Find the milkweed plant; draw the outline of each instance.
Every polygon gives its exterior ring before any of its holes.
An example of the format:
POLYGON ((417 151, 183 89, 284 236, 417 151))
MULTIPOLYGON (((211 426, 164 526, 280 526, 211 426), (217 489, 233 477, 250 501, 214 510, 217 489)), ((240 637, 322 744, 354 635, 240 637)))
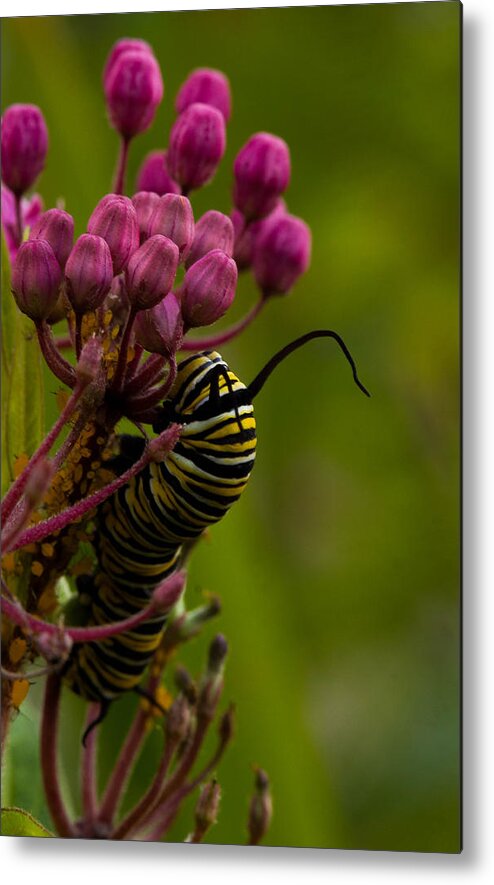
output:
MULTIPOLYGON (((164 93, 160 66, 150 46, 142 40, 122 39, 111 49, 102 75, 108 118, 120 140, 113 192, 101 196, 88 221, 86 231, 74 241, 74 218, 60 205, 45 210, 41 196, 29 193, 44 167, 49 137, 41 109, 18 103, 4 110, 1 133, 3 258, 2 281, 3 456, 2 545, 2 746, 33 681, 45 680, 39 752, 46 800, 55 836, 152 840, 166 839, 187 798, 196 794, 195 815, 183 821, 183 840, 199 843, 217 820, 221 796, 218 767, 234 733, 234 706, 222 706, 227 639, 218 633, 209 645, 202 674, 192 676, 180 662, 180 650, 220 611, 219 599, 208 596, 198 608, 187 609, 184 598, 188 561, 205 528, 218 521, 241 494, 254 463, 256 438, 252 400, 278 362, 313 337, 332 337, 342 350, 362 391, 351 355, 338 334, 327 329, 306 333, 275 355, 248 387, 241 382, 216 350, 246 330, 274 296, 287 294, 310 264, 311 233, 304 221, 289 213, 283 197, 291 176, 289 147, 282 139, 265 131, 252 135, 236 156, 233 169, 233 206, 230 217, 212 208, 196 221, 189 195, 211 181, 224 154, 231 103, 229 80, 219 70, 194 69, 178 92, 167 149, 150 152, 141 166, 132 198, 125 195, 127 162, 133 140, 151 125, 164 93), (87 712, 80 752, 80 818, 71 818, 61 789, 60 702, 63 685, 87 700, 87 712), (113 700, 129 690, 137 691, 136 712, 100 796, 97 784, 99 726, 113 700), (132 809, 122 812, 122 801, 151 726, 162 731, 162 751, 155 774, 132 809), (224 317, 234 299, 239 272, 252 271, 259 294, 254 306, 236 324, 208 334, 195 331, 224 317), (46 436, 38 410, 42 359, 58 383, 59 416, 46 436), (216 729, 216 745, 205 763, 199 758, 207 735, 216 729), (118 432, 123 417, 134 424, 135 435, 118 432), (23 383, 32 402, 19 403, 23 383)), ((273 809, 267 773, 256 767, 245 836, 247 844, 259 844, 268 830, 273 809)), ((41 827, 22 809, 3 810, 4 832, 41 834, 41 827)))

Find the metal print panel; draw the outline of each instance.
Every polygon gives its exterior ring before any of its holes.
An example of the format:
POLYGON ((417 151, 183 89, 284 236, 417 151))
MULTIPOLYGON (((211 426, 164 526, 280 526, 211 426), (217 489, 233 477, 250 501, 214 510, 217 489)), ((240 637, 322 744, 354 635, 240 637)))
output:
POLYGON ((7 19, 2 22, 2 655, 3 835, 457 853, 460 849, 460 522, 459 517, 460 3, 424 3, 7 19))

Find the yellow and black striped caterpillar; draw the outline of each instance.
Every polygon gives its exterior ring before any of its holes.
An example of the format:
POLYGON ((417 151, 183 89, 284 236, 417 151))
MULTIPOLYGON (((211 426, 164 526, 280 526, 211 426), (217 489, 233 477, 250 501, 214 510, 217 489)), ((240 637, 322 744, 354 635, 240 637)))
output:
MULTIPOLYGON (((159 433, 174 421, 183 425, 181 436, 174 449, 159 463, 151 463, 102 505, 97 513, 95 545, 98 570, 92 585, 89 624, 104 624, 130 617, 147 605, 155 587, 178 567, 183 544, 199 536, 206 527, 220 520, 244 490, 254 465, 256 450, 256 426, 252 402, 275 367, 291 352, 315 337, 332 337, 337 341, 351 365, 356 384, 366 393, 358 378, 353 360, 341 338, 334 332, 323 330, 309 333, 288 345, 273 357, 249 386, 244 385, 216 352, 200 353, 181 361, 170 395, 163 404, 160 418, 154 428, 159 433)), ((87 699, 107 705, 122 693, 138 687, 145 670, 160 642, 166 617, 159 615, 131 630, 100 641, 82 643, 75 646, 65 668, 64 678, 72 690, 87 699)), ((142 455, 143 439, 130 436, 121 439, 121 461, 115 469, 123 469, 142 455)))

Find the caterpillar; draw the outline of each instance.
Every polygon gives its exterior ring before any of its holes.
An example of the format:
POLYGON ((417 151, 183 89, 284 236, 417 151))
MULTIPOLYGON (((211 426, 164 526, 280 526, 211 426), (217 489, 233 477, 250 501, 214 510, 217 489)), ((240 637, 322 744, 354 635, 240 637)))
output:
MULTIPOLYGON (((300 337, 273 356, 248 387, 242 383, 219 354, 213 351, 196 354, 183 360, 179 365, 176 378, 153 429, 159 433, 174 421, 184 426, 175 448, 159 463, 151 463, 98 508, 96 518, 95 551, 97 559, 97 570, 91 586, 89 624, 103 624, 123 619, 141 610, 158 584, 177 569, 184 543, 196 538, 209 526, 219 521, 243 493, 254 465, 256 450, 256 426, 253 401, 276 366, 292 352, 315 337, 330 337, 336 340, 351 366, 355 382, 365 394, 369 395, 359 380, 353 359, 340 336, 329 330, 317 330, 300 337)), ((103 640, 75 645, 64 669, 64 680, 73 691, 88 700, 101 702, 103 709, 124 692, 137 688, 163 634, 166 616, 157 615, 134 629, 103 640)), ((142 455, 144 440, 138 437, 121 437, 121 453, 114 463, 115 471, 123 469, 142 455)))

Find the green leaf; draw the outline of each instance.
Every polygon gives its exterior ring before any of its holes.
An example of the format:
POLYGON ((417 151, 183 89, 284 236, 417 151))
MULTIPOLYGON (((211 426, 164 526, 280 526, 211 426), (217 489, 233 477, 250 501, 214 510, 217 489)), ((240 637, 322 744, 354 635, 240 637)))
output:
POLYGON ((53 834, 49 831, 29 813, 22 809, 18 808, 2 808, 1 813, 0 833, 4 836, 12 836, 53 837, 53 834))
POLYGON ((5 239, 2 234, 1 273, 1 310, 2 344, 1 352, 2 382, 1 404, 2 424, 1 488, 4 495, 13 478, 13 468, 16 457, 24 453, 30 456, 41 442, 44 432, 44 389, 41 356, 33 323, 19 311, 11 293, 10 270, 10 261, 5 239))

